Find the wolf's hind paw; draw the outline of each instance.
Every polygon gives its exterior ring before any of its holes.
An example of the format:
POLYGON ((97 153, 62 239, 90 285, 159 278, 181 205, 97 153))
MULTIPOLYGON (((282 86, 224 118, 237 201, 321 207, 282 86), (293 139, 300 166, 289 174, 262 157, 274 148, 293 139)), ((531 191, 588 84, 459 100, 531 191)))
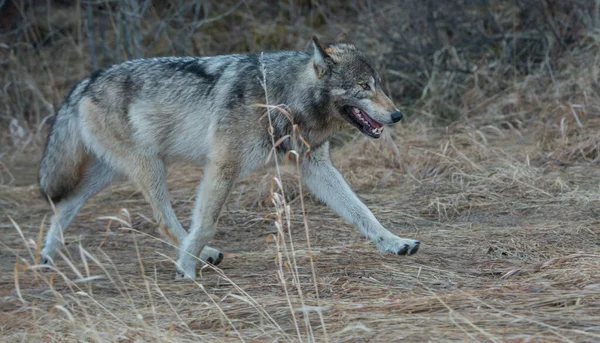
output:
POLYGON ((208 257, 206 261, 207 262, 215 266, 219 265, 220 263, 223 259, 224 256, 220 251, 215 261, 213 258, 214 257, 208 257))
POLYGON ((196 276, 194 271, 194 274, 192 275, 191 276, 188 272, 187 275, 184 271, 180 270, 177 266, 175 273, 175 280, 181 280, 190 279, 194 279, 196 276))
POLYGON ((44 254, 41 254, 40 257, 39 264, 41 265, 48 266, 53 264, 53 259, 44 254))
POLYGON ((219 264, 223 260, 224 256, 218 249, 213 248, 209 246, 205 246, 200 255, 200 259, 206 262, 215 266, 219 264))

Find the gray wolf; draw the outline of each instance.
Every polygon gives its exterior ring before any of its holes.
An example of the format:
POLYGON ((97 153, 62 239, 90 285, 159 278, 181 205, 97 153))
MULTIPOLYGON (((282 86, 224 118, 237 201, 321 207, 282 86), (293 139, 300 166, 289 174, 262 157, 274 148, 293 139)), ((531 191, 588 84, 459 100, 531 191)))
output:
MULTIPOLYGON (((206 57, 167 57, 133 60, 96 71, 76 85, 67 96, 54 121, 39 168, 39 185, 44 196, 55 204, 55 211, 42 253, 43 262, 49 263, 62 243, 62 234, 85 201, 109 184, 115 175, 122 174, 134 181, 150 204, 161 233, 180 248, 176 268, 182 277, 195 278, 197 258, 217 265, 224 255, 207 245, 214 235, 219 214, 235 181, 263 164, 272 150, 271 131, 277 140, 291 134, 295 124, 310 149, 304 145, 297 148, 302 160, 300 164, 303 181, 309 190, 349 223, 356 227, 382 251, 400 255, 410 255, 417 252, 420 241, 398 237, 382 226, 372 213, 353 192, 330 159, 328 138, 346 122, 371 138, 380 138, 385 125, 400 121, 402 115, 383 91, 381 79, 370 59, 345 37, 326 45, 313 36, 312 46, 305 51, 291 51, 206 57), (183 229, 172 208, 165 180, 166 167, 175 161, 199 164, 204 167, 204 178, 198 188, 189 232, 183 229), (293 123, 280 111, 271 111, 271 125, 266 108, 254 105, 268 103, 285 105, 294 114, 293 123)), ((282 155, 293 146, 287 138, 275 150, 282 155)))

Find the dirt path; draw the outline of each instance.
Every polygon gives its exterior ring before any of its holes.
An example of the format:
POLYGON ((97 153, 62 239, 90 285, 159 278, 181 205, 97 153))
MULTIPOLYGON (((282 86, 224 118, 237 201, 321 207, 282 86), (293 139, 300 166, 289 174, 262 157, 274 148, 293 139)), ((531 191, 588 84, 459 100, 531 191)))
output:
MULTIPOLYGON (((600 342, 600 231, 597 222, 600 178, 594 165, 561 166, 546 160, 535 145, 492 136, 485 142, 470 138, 468 130, 449 137, 408 128, 395 140, 402 158, 394 157, 393 149, 384 143, 360 140, 337 151, 335 157, 341 170, 382 223, 400 235, 422 240, 420 253, 407 258, 380 254, 354 230, 311 197, 305 197, 312 250, 308 253, 296 185, 291 174, 285 177, 293 215, 291 223, 296 264, 276 245, 276 229, 271 219, 262 220, 275 209, 265 200, 270 184, 265 170, 243 179, 230 198, 213 245, 227 252, 218 272, 206 267, 195 281, 173 281, 172 248, 156 239, 150 209, 129 182, 119 182, 89 201, 65 236, 72 266, 58 258, 56 271, 36 275, 15 257, 28 258, 28 251, 9 217, 17 223, 32 248, 43 219, 50 211, 33 186, 17 182, 15 186, 0 188, 1 217, 0 284, 0 334, 9 341, 102 340, 115 342, 160 341, 267 341, 307 341, 307 337, 334 342, 433 341, 545 341, 600 342), (319 300, 316 296, 309 255, 314 262, 319 300), (106 216, 120 216, 124 225, 109 221, 106 216)), ((202 172, 194 168, 175 167, 171 170, 170 183, 176 211, 187 227, 194 187, 202 172)), ((287 248, 291 250, 289 237, 286 233, 287 248)))

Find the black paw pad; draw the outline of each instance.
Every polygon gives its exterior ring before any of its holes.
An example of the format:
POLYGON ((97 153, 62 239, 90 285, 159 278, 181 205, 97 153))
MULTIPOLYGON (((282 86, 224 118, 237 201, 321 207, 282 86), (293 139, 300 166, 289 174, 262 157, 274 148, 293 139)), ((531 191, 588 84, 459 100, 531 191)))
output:
POLYGON ((214 263, 215 266, 220 264, 223 259, 224 256, 223 253, 219 253, 217 260, 214 263))
POLYGON ((406 255, 408 251, 409 247, 408 243, 407 245, 406 243, 397 253, 397 255, 406 255))
POLYGON ((412 255, 416 253, 417 253, 418 249, 419 249, 420 243, 418 240, 417 242, 415 242, 414 246, 408 251, 407 255, 412 255))
POLYGON ((208 264, 213 264, 214 261, 212 257, 208 257, 210 258, 207 258, 206 262, 210 263, 208 264))

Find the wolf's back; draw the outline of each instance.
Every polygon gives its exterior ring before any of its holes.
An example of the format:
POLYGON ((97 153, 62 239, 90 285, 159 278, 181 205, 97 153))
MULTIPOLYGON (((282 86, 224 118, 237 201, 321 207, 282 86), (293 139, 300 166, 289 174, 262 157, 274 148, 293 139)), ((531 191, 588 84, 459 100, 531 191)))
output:
POLYGON ((87 159, 87 154, 81 137, 80 122, 78 111, 79 103, 90 79, 84 79, 73 88, 60 108, 49 133, 40 165, 38 178, 42 195, 54 203, 58 203, 66 198, 77 186, 84 170, 87 159))

